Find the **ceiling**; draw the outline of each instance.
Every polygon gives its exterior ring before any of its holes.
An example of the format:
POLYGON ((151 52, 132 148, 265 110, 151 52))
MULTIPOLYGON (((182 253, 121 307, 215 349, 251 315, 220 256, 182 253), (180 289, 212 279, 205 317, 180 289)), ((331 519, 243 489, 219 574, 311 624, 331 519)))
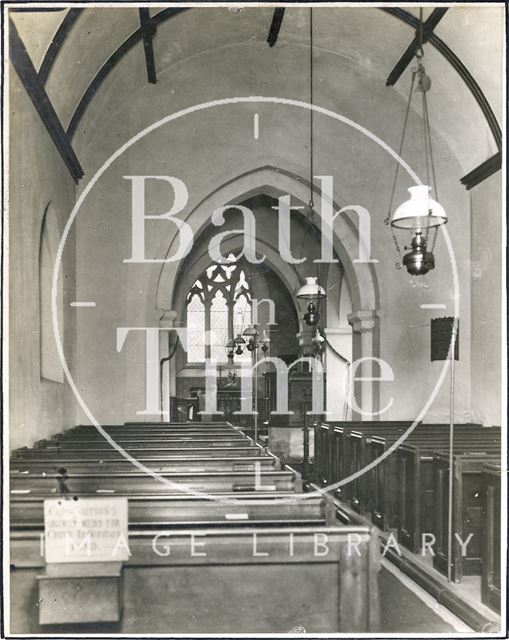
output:
MULTIPOLYGON (((102 94, 108 95, 110 114, 122 107, 133 91, 150 91, 138 8, 123 6, 40 12, 9 12, 37 72, 44 71, 41 83, 71 144, 80 144, 80 120, 102 94), (129 82, 119 82, 122 76, 129 77, 129 82)), ((432 38, 438 38, 452 54, 452 61, 430 41, 425 46, 425 63, 433 81, 434 117, 431 123, 451 145, 464 169, 469 172, 501 149, 495 130, 503 111, 503 73, 504 9, 502 4, 451 6, 435 27, 432 38)), ((170 8, 150 8, 149 15, 158 20, 152 42, 157 82, 172 83, 172 68, 200 55, 230 47, 233 52, 228 70, 203 69, 204 73, 237 73, 243 62, 238 49, 243 45, 258 45, 260 56, 273 55, 275 65, 285 65, 283 72, 289 74, 308 74, 299 63, 292 67, 277 56, 286 49, 309 49, 309 7, 286 7, 276 43, 271 49, 266 42, 274 14, 274 7, 244 7, 238 11, 227 7, 195 8, 180 12, 170 8)), ((333 55, 338 71, 337 91, 341 93, 341 69, 343 65, 353 66, 368 82, 382 86, 415 36, 414 26, 419 17, 419 7, 412 6, 393 14, 378 8, 352 7, 320 7, 313 9, 313 30, 317 105, 320 101, 320 58, 333 55)), ((396 92, 406 101, 412 61, 388 92, 396 92)), ((275 95, 280 87, 260 86, 260 94, 275 95)), ((432 15, 433 7, 424 7, 423 21, 432 15)), ((353 94, 344 98, 354 102, 365 97, 353 94)))

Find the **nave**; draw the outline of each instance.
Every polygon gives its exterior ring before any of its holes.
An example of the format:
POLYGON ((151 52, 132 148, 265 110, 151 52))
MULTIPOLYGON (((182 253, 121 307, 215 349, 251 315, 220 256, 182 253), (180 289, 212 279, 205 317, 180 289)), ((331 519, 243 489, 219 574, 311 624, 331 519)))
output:
POLYGON ((6 629, 14 634, 186 634, 393 635, 506 634, 507 494, 506 160, 505 7, 498 3, 425 3, 397 7, 390 3, 108 3, 3 2, 5 47, 5 192, 2 222, 4 498, 6 629))

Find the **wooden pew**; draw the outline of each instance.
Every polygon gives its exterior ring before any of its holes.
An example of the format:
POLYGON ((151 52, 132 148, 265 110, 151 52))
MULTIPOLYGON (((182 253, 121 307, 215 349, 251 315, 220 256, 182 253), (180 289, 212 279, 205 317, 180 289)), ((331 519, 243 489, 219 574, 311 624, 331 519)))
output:
MULTIPOLYGON (((308 633, 376 633, 379 629, 379 604, 377 582, 379 567, 379 542, 369 528, 360 526, 325 527, 286 527, 256 528, 247 526, 240 528, 134 531, 129 536, 130 557, 123 567, 123 616, 114 631, 122 634, 215 633, 286 633, 303 629, 308 633), (191 534, 201 535, 203 556, 191 556, 191 534), (360 555, 352 551, 352 539, 357 545, 360 555), (326 550, 316 545, 317 541, 326 543, 326 550)), ((11 619, 18 622, 14 633, 37 634, 48 632, 48 628, 38 624, 37 595, 33 592, 37 577, 44 569, 38 532, 12 532, 11 537, 11 619)), ((104 631, 100 625, 93 625, 96 633, 104 631)), ((77 626, 72 631, 78 633, 84 629, 77 626)))
MULTIPOLYGON (((348 475, 343 467, 345 463, 351 465, 344 453, 343 436, 348 437, 351 432, 358 432, 371 435, 379 433, 383 434, 390 430, 397 429, 399 433, 403 433, 412 423, 408 421, 397 421, 393 422, 381 421, 377 422, 347 421, 334 421, 325 423, 318 423, 315 427, 315 468, 317 472, 314 479, 320 487, 337 482, 348 475)), ((343 490, 338 491, 338 496, 342 496, 343 490)))
MULTIPOLYGON (((152 433, 132 435, 114 435, 108 434, 114 441, 120 444, 134 444, 142 442, 149 444, 152 442, 164 442, 169 443, 183 441, 194 441, 213 440, 217 443, 224 441, 244 441, 250 438, 240 433, 234 433, 224 432, 212 435, 205 432, 199 433, 174 433, 170 434, 158 433, 152 433)), ((64 446, 71 442, 73 443, 87 445, 91 443, 103 443, 108 440, 100 433, 86 435, 65 433, 54 436, 46 440, 36 441, 42 444, 57 445, 64 446)))
MULTIPOLYGON (((144 465, 158 473, 178 472, 183 471, 200 472, 224 470, 237 471, 253 471, 257 469, 263 470, 279 468, 279 460, 271 454, 254 457, 227 457, 223 458, 213 457, 188 458, 178 457, 171 459, 149 459, 145 461, 144 465)), ((25 460, 12 460, 9 466, 12 474, 23 475, 33 472, 50 474, 59 473, 62 468, 64 473, 83 473, 89 470, 101 473, 118 472, 138 472, 139 468, 129 461, 122 458, 80 460, 74 459, 57 458, 42 460, 36 458, 25 460)))
POLYGON ((96 494, 125 496, 147 493, 161 494, 182 493, 184 487, 189 490, 208 493, 220 493, 236 491, 285 491, 302 490, 300 476, 292 470, 274 471, 262 471, 258 472, 248 471, 188 472, 158 474, 159 477, 179 486, 172 486, 141 471, 123 473, 119 472, 97 473, 54 474, 32 473, 22 475, 10 474, 10 495, 45 495, 49 497, 63 493, 74 495, 96 494))
POLYGON ((388 429, 396 428, 404 431, 413 424, 413 421, 406 420, 400 421, 373 421, 351 420, 349 421, 327 421, 325 424, 334 428, 339 427, 343 429, 362 430, 368 429, 374 433, 382 432, 382 433, 388 429))
MULTIPOLYGON (((382 529, 397 528, 401 541, 413 551, 419 551, 422 531, 432 531, 433 486, 431 466, 432 454, 424 453, 422 445, 430 445, 431 450, 441 449, 448 444, 448 424, 419 424, 396 452, 351 483, 344 485, 334 493, 359 513, 371 514, 373 522, 382 529)), ((407 421, 392 423, 382 422, 378 423, 364 422, 341 423, 332 429, 331 424, 319 425, 317 431, 318 460, 316 481, 322 486, 331 484, 354 473, 382 455, 393 442, 400 438, 412 423, 407 421), (384 433, 384 437, 379 436, 374 433, 384 433)), ((497 448, 500 437, 500 429, 492 428, 487 429, 475 424, 455 426, 456 439, 461 438, 465 447, 497 448)))
MULTIPOLYGON (((343 477, 351 476, 364 467, 365 454, 364 453, 365 440, 362 431, 350 430, 342 434, 342 461, 341 465, 343 477)), ((361 476, 351 481, 343 486, 340 495, 341 499, 349 502, 353 510, 359 514, 363 512, 364 488, 363 476, 361 476)))
MULTIPOLYGON (((181 432, 188 431, 205 430, 210 433, 227 430, 234 431, 240 428, 227 422, 221 423, 192 422, 186 423, 164 423, 125 424, 115 424, 101 425, 101 428, 109 433, 117 432, 130 433, 143 433, 146 431, 170 431, 181 432)), ((77 425, 69 428, 65 432, 85 433, 89 431, 96 432, 97 428, 93 425, 77 425)))
POLYGON ((105 440, 103 431, 116 440, 126 440, 141 441, 157 439, 181 440, 196 439, 200 440, 213 438, 217 440, 242 439, 249 437, 239 429, 229 424, 221 424, 217 426, 201 425, 196 423, 186 424, 162 424, 158 426, 150 424, 144 426, 112 425, 104 425, 100 430, 91 425, 83 425, 71 428, 52 436, 50 440, 40 440, 41 444, 57 441, 76 441, 83 442, 88 441, 105 440))
MULTIPOLYGON (((125 427, 140 430, 147 427, 171 427, 173 426, 177 428, 196 428, 196 426, 206 426, 212 428, 222 428, 226 427, 237 428, 232 423, 226 420, 220 420, 216 421, 201 421, 198 423, 193 421, 183 422, 126 422, 122 425, 110 425, 114 427, 125 427)), ((78 425, 79 427, 84 426, 89 427, 94 425, 78 425)))
MULTIPOLYGON (((447 445, 449 436, 447 425, 423 425, 417 426, 400 447, 384 461, 352 483, 353 490, 343 492, 341 500, 346 496, 350 498, 351 507, 359 513, 371 513, 373 522, 382 528, 398 527, 402 541, 413 550, 417 549, 418 542, 414 538, 420 539, 420 533, 412 526, 409 534, 402 520, 406 520, 411 509, 414 513, 412 521, 424 519, 423 531, 429 531, 432 523, 432 501, 433 487, 431 470, 425 464, 432 459, 423 453, 423 444, 434 450, 447 445)), ((359 470, 385 453, 388 447, 404 434, 404 428, 399 425, 387 430, 387 437, 370 436, 354 439, 350 437, 350 442, 356 442, 357 452, 352 453, 352 445, 348 446, 348 437, 343 448, 343 456, 348 462, 348 470, 349 474, 359 470)), ((495 432, 483 430, 474 425, 457 425, 456 439, 461 439, 464 447, 473 446, 482 448, 493 446, 489 441, 495 432)), ((366 423, 366 431, 371 431, 370 423, 366 423)))
MULTIPOLYGON (((385 442, 381 451, 371 448, 367 451, 366 444, 371 441, 361 430, 363 424, 368 432, 381 430, 387 431, 388 423, 339 422, 335 423, 318 424, 315 429, 315 482, 320 486, 332 485, 351 475, 383 453, 385 442)), ((373 498, 373 483, 378 487, 382 487, 382 481, 377 477, 382 473, 383 467, 379 465, 375 469, 349 483, 337 488, 334 493, 342 501, 350 504, 353 510, 360 514, 366 513, 371 503, 380 501, 373 498)), ((399 435, 412 423, 397 423, 396 428, 399 435)), ((379 518, 377 524, 383 527, 383 522, 379 518)))
MULTIPOLYGON (((388 445, 403 435, 412 423, 406 421, 389 424, 385 422, 375 423, 356 423, 356 428, 343 429, 341 441, 336 444, 336 454, 339 459, 338 466, 341 470, 341 477, 347 477, 360 471, 384 453, 388 445), (374 434, 387 434, 384 438, 374 434)), ((386 474, 387 464, 380 463, 372 469, 340 488, 336 495, 356 512, 362 515, 375 514, 373 521, 383 528, 385 524, 383 516, 380 520, 380 513, 388 513, 390 497, 390 490, 386 491, 385 483, 390 481, 390 477, 386 474), (386 501, 382 512, 375 507, 378 503, 380 498, 386 501)))
MULTIPOLYGON (((264 451, 260 446, 225 447, 223 442, 221 447, 162 447, 144 447, 128 450, 131 455, 141 462, 152 460, 169 460, 183 457, 187 458, 214 457, 259 457, 264 451)), ((66 448, 65 450, 58 447, 36 449, 22 448, 12 451, 11 460, 26 460, 33 459, 42 461, 59 459, 92 460, 118 459, 125 460, 123 454, 106 442, 105 448, 97 449, 66 448)))
MULTIPOLYGON (((431 464, 433 451, 448 446, 448 433, 440 433, 431 431, 426 433, 418 432, 411 434, 397 450, 365 476, 365 485, 374 487, 365 506, 366 511, 370 512, 374 523, 383 528, 398 528, 400 538, 405 545, 412 550, 419 550, 420 532, 415 523, 421 520, 423 524, 419 528, 423 531, 431 531, 433 519, 432 511, 433 503, 433 486, 431 464)), ((366 438, 366 464, 380 457, 401 434, 396 433, 385 438, 377 437, 366 438)), ((478 433, 466 433, 461 436, 465 445, 459 445, 485 448, 486 438, 478 433)))
POLYGON ((191 630, 260 632, 291 631, 297 624, 316 631, 376 631, 378 622, 378 542, 367 527, 338 528, 324 527, 332 515, 320 496, 299 500, 294 490, 302 490, 300 476, 289 467, 280 472, 273 469, 276 459, 244 436, 228 449, 221 438, 218 446, 187 446, 205 441, 200 433, 177 438, 162 450, 160 432, 146 436, 137 431, 123 443, 154 466, 161 464, 172 471, 162 476, 192 489, 231 499, 225 503, 175 491, 148 475, 132 469, 115 449, 89 434, 64 437, 37 449, 17 451, 13 457, 10 481, 11 495, 11 571, 14 617, 31 632, 48 630, 37 623, 37 608, 32 601, 35 579, 42 569, 40 554, 35 563, 34 546, 40 547, 39 534, 42 528, 43 500, 65 491, 68 499, 101 494, 129 497, 129 545, 133 554, 124 570, 124 615, 118 631, 125 633, 147 632, 191 630), (205 558, 187 555, 189 534, 207 536, 212 549, 205 558), (198 623, 179 601, 196 606, 196 596, 208 609, 198 623), (168 605, 167 591, 179 584, 171 599, 178 598, 177 615, 166 616, 168 605), (315 533, 324 537, 329 547, 326 554, 316 553, 315 533), (261 605, 265 615, 245 616, 246 604, 256 612, 261 605), (153 540, 163 537, 162 553, 155 553, 153 540), (202 462, 221 470, 204 472, 197 470, 202 462), (215 596, 221 592, 220 603, 228 606, 220 615, 215 596), (230 470, 235 464, 250 465, 249 471, 230 470), (165 551, 169 535, 174 538, 171 554, 165 551), (258 536, 259 556, 253 552, 253 536, 258 536), (164 612, 164 626, 150 608, 164 612), (223 597, 224 590, 233 587, 233 600, 223 597), (303 593, 296 606, 294 583, 303 593), (248 573, 248 583, 231 577, 248 573), (354 536, 355 551, 351 554, 349 532, 354 536), (59 473, 49 474, 48 465, 57 465, 59 473), (148 602, 140 605, 140 587, 148 602), (293 584, 287 596, 281 587, 293 584), (169 523, 172 531, 158 531, 169 523), (303 602, 308 613, 302 618, 303 602), (217 458, 218 451, 229 453, 217 458), (186 466, 188 472, 175 471, 186 466), (306 550, 305 542, 315 546, 306 550))
MULTIPOLYGON (((116 440, 140 440, 161 439, 204 438, 227 439, 243 437, 248 438, 242 431, 222 429, 212 432, 203 429, 199 430, 156 430, 148 429, 141 432, 107 431, 106 433, 116 440)), ((47 441, 65 441, 69 440, 84 441, 104 439, 104 435, 99 430, 78 432, 70 430, 54 435, 47 441)))
MULTIPOLYGON (((373 423, 352 422, 330 423, 317 425, 315 439, 315 480, 319 486, 331 485, 351 475, 381 455, 386 450, 386 440, 375 437, 366 436, 361 427, 369 433, 380 431, 387 432, 392 425, 396 440, 412 423, 404 420, 393 425, 387 422, 373 423), (372 440, 374 444, 368 447, 372 440)), ((350 505, 355 512, 362 514, 373 513, 373 520, 380 528, 385 528, 384 514, 388 513, 388 503, 381 508, 381 502, 388 499, 393 494, 384 492, 386 463, 383 463, 349 483, 337 488, 334 493, 342 501, 350 505)))
MULTIPOLYGON (((315 458, 318 454, 318 465, 315 460, 317 471, 315 481, 321 486, 333 484, 351 475, 362 468, 369 462, 378 457, 372 449, 366 451, 366 445, 373 434, 380 433, 394 435, 394 440, 405 432, 412 423, 408 421, 389 422, 385 421, 379 422, 341 421, 322 424, 317 426, 315 438, 315 458)), ((371 480, 375 479, 372 472, 336 489, 335 495, 348 504, 357 512, 362 514, 368 512, 368 504, 371 500, 371 480)))
MULTIPOLYGON (((462 453, 454 455, 453 468, 453 492, 452 529, 454 534, 451 560, 452 580, 460 583, 464 575, 480 575, 482 550, 481 529, 489 524, 482 521, 482 471, 485 463, 500 463, 500 454, 490 455, 483 453, 462 453), (466 541, 471 533, 472 537, 467 547, 467 554, 463 556, 459 542, 454 536, 459 535, 462 541, 466 541)), ((433 530, 436 537, 435 554, 432 565, 447 576, 448 556, 448 517, 449 497, 448 493, 449 473, 449 456, 445 453, 436 453, 433 457, 433 472, 435 483, 434 513, 435 517, 433 530)))
MULTIPOLYGON (((173 446, 184 447, 199 447, 226 446, 249 447, 254 446, 254 441, 240 435, 226 438, 204 437, 186 437, 144 438, 141 435, 134 439, 130 439, 126 440, 114 438, 115 442, 127 450, 132 449, 137 449, 145 447, 152 448, 173 446)), ((110 445, 104 437, 83 440, 77 439, 61 440, 44 440, 36 442, 34 447, 43 449, 58 448, 63 450, 68 449, 74 449, 78 447, 85 449, 100 449, 110 445)))
MULTIPOLYGON (((369 490, 365 492, 365 511, 370 515, 372 522, 382 530, 393 529, 397 524, 394 520, 395 509, 394 505, 397 485, 394 467, 395 455, 390 455, 365 474, 365 483, 369 490)), ((365 456, 366 464, 375 461, 385 453, 389 445, 386 439, 379 436, 373 436, 366 439, 365 456)))
MULTIPOLYGON (((320 496, 307 497, 303 500, 300 494, 280 492, 242 493, 222 494, 223 501, 219 501, 191 495, 179 496, 129 496, 129 530, 151 527, 158 527, 170 525, 182 527, 193 526, 245 526, 249 524, 255 526, 266 526, 270 524, 294 526, 303 526, 335 524, 324 500, 320 496)), ((11 530, 43 530, 43 508, 44 496, 26 496, 20 495, 10 501, 10 518, 11 530)))
POLYGON ((501 609, 501 468, 499 464, 484 464, 482 468, 482 555, 481 578, 481 594, 482 602, 499 613, 501 609))
POLYGON ((327 459, 329 454, 328 443, 330 426, 320 423, 315 426, 314 447, 314 469, 315 481, 319 486, 323 486, 329 484, 329 477, 327 465, 327 459))
MULTIPOLYGON (((434 452, 448 448, 448 441, 444 438, 443 442, 435 442, 431 443, 414 441, 401 445, 395 453, 395 467, 397 487, 395 495, 393 516, 397 523, 399 541, 412 551, 417 553, 420 549, 422 533, 429 532, 434 533, 434 508, 437 503, 436 484, 434 480, 433 461, 434 452)), ((483 438, 468 437, 458 434, 455 438, 455 453, 460 454, 466 452, 492 453, 499 455, 501 445, 483 438)))

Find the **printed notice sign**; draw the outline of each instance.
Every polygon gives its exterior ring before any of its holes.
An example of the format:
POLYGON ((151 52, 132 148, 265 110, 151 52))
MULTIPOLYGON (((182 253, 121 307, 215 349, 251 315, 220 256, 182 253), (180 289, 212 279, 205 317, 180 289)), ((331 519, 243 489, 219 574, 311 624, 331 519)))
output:
POLYGON ((44 501, 45 558, 47 563, 68 563, 122 561, 129 559, 128 534, 128 507, 127 498, 88 498, 75 500, 51 499, 44 501))

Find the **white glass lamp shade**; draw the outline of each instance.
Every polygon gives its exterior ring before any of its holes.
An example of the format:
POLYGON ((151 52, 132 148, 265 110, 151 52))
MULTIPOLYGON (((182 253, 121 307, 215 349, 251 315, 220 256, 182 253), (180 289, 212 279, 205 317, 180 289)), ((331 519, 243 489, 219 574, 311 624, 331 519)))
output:
POLYGON ((327 297, 325 291, 318 283, 317 277, 305 277, 305 283, 298 291, 296 295, 297 299, 314 300, 327 297))
POLYGON ((270 339, 269 335, 267 334, 266 330, 263 330, 263 334, 261 340, 262 343, 269 344, 271 340, 270 339))
POLYGON ((243 336, 250 337, 248 338, 253 338, 257 336, 258 332, 253 325, 249 325, 243 332, 243 336))
POLYGON ((399 206, 394 213, 391 222, 391 226, 398 228, 414 230, 438 226, 447 222, 447 215, 443 207, 430 196, 431 186, 423 185, 409 187, 410 198, 399 206))

